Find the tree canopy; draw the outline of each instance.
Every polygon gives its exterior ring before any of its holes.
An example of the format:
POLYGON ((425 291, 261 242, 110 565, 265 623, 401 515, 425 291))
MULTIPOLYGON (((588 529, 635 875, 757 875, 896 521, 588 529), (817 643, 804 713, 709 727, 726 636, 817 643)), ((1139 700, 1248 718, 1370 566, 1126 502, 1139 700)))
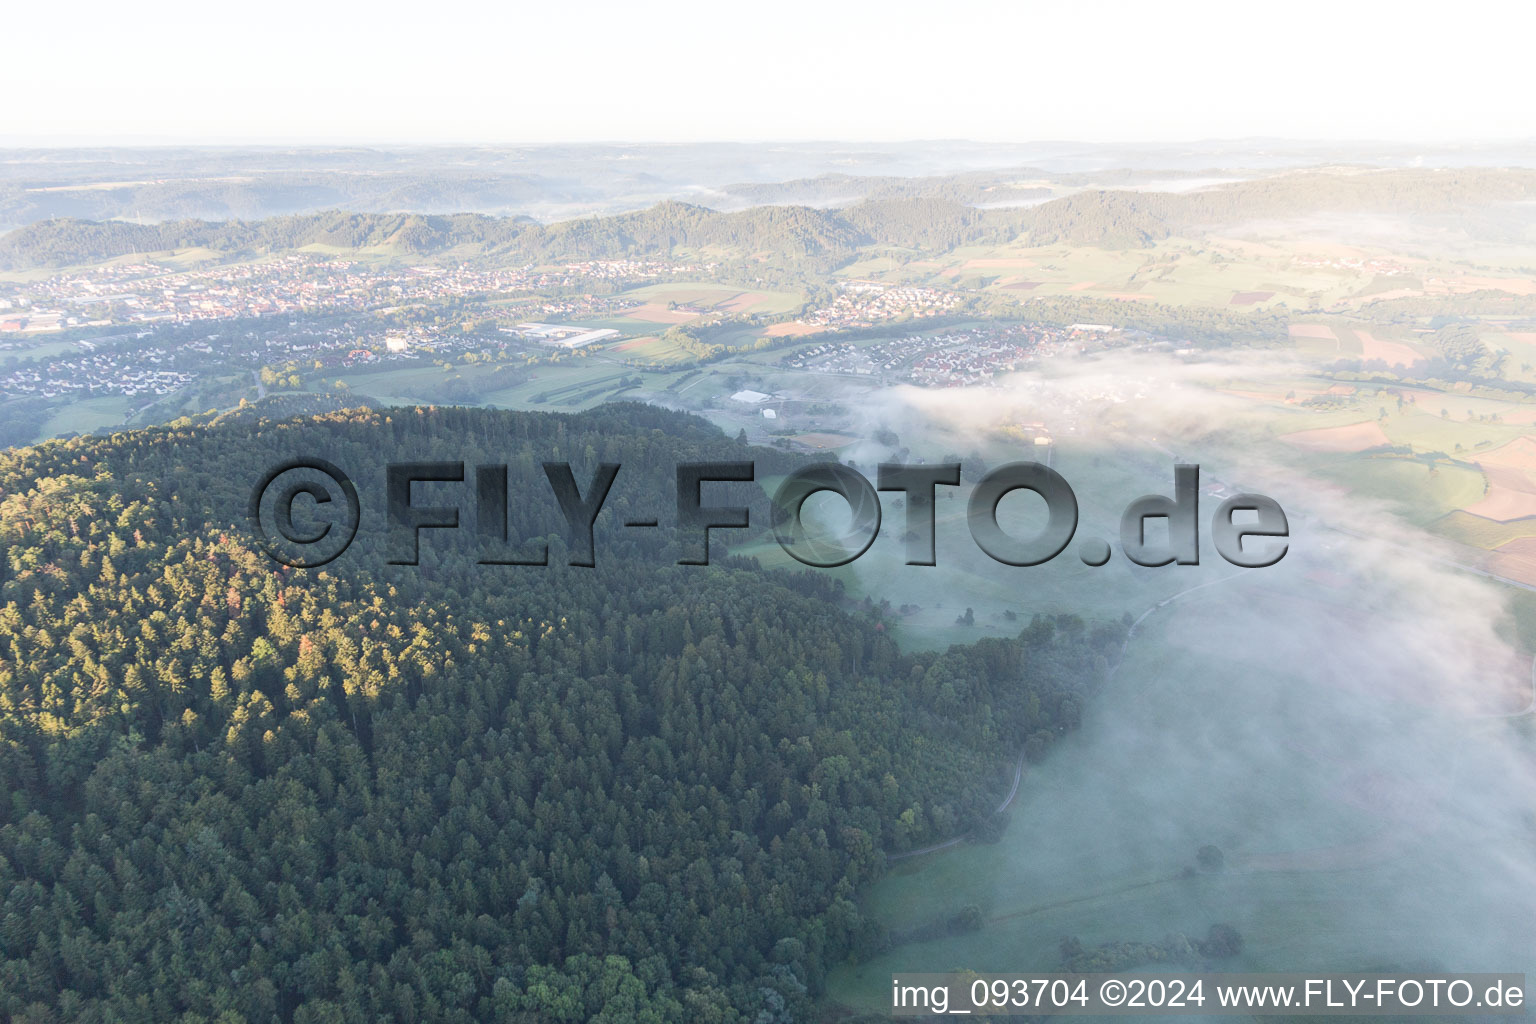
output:
MULTIPOLYGON (((241 518, 248 488, 275 460, 320 451, 362 480, 401 456, 506 463, 512 486, 542 486, 541 458, 619 462, 645 486, 615 496, 614 520, 661 510, 678 460, 739 458, 743 449, 702 420, 641 406, 611 406, 574 416, 459 409, 353 410, 289 421, 243 418, 50 443, 0 454, 0 782, 0 1013, 14 1020, 215 1021, 763 1021, 801 1019, 828 966, 887 941, 858 905, 858 888, 884 871, 884 854, 957 834, 994 805, 1022 745, 1069 728, 1122 628, 1038 619, 1016 636, 933 653, 902 653, 876 609, 850 603, 825 574, 769 572, 735 557, 705 568, 670 565, 668 541, 606 533, 596 569, 486 567, 450 545, 425 545, 420 567, 390 566, 368 520, 353 549, 322 571, 285 570, 257 551, 241 518)), ((771 469, 782 453, 748 450, 771 469)))

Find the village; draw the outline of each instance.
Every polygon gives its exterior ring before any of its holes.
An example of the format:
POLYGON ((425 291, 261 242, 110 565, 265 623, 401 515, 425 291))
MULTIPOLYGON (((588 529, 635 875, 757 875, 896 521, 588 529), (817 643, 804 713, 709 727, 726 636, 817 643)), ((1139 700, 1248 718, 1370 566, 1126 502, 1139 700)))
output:
POLYGON ((6 348, 5 339, 75 328, 170 324, 294 314, 385 312, 414 304, 436 305, 461 300, 526 299, 529 313, 597 312, 602 310, 601 296, 578 297, 564 304, 534 297, 589 287, 594 283, 637 283, 677 274, 713 275, 714 264, 681 264, 659 259, 586 260, 551 268, 479 268, 468 265, 391 267, 350 259, 335 259, 309 253, 292 253, 255 262, 179 271, 151 262, 108 264, 20 285, 0 286, 0 352, 6 348))
POLYGON ((165 396, 209 375, 254 372, 269 367, 302 362, 305 368, 338 371, 352 367, 416 361, 428 356, 443 358, 491 347, 505 350, 509 345, 431 325, 400 332, 362 321, 323 325, 299 320, 286 321, 281 329, 268 332, 247 331, 230 338, 163 341, 147 330, 102 339, 77 341, 78 352, 23 362, 0 371, 0 395, 49 398, 86 395, 165 396))
POLYGON ((831 303, 808 314, 799 322, 809 327, 825 329, 839 329, 869 327, 879 323, 906 318, 920 319, 956 313, 961 307, 964 297, 960 293, 910 285, 891 285, 870 281, 848 281, 839 284, 839 293, 831 303))
POLYGON ((826 342, 798 350, 780 360, 781 367, 817 373, 871 378, 881 384, 907 383, 925 387, 987 386, 1000 374, 1016 371, 1031 361, 1079 347, 1088 336, 1103 341, 1108 330, 1102 325, 1081 324, 1060 328, 1037 324, 988 324, 931 334, 919 334, 862 345, 851 342, 826 342))
MULTIPOLYGON (((571 357, 611 360, 608 349, 623 350, 631 321, 643 329, 649 316, 738 319, 751 331, 754 315, 677 302, 667 309, 627 286, 687 275, 695 279, 717 276, 715 264, 685 264, 656 258, 577 261, 553 267, 397 266, 299 252, 253 262, 179 271, 148 260, 123 261, 9 286, 0 302, 0 396, 44 400, 123 396, 136 408, 208 381, 219 387, 298 388, 352 374, 431 364, 490 362, 532 367, 571 357), (69 328, 62 339, 39 348, 40 337, 69 328)), ((925 319, 951 324, 966 314, 966 292, 858 280, 840 282, 833 297, 762 335, 787 349, 782 369, 932 388, 990 385, 1033 360, 1072 348, 1108 328, 1097 324, 1066 327, 985 321, 916 333, 925 319), (895 323, 889 338, 868 334, 895 323)))

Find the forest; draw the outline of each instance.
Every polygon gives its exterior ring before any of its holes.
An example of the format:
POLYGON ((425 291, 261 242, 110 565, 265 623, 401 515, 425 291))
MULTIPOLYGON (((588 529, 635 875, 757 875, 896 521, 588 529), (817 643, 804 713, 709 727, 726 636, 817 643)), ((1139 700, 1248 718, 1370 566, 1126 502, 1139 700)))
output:
POLYGON ((0 1015, 16 1021, 754 1021, 806 1020, 829 966, 886 948, 892 934, 860 909, 860 889, 885 871, 885 855, 971 831, 1006 790, 1020 749, 1039 755, 1076 722, 1123 640, 1123 625, 1038 617, 1016 634, 937 652, 907 652, 879 601, 854 601, 824 575, 770 571, 737 556, 680 567, 673 540, 616 526, 627 517, 663 516, 677 462, 753 458, 763 475, 784 469, 785 455, 728 438, 704 420, 647 406, 612 404, 576 416, 457 408, 355 409, 279 421, 251 416, 50 442, 0 453, 0 870, 0 1015), (286 570, 262 554, 243 515, 250 487, 272 463, 319 454, 363 480, 382 478, 384 462, 408 458, 507 464, 513 495, 543 487, 541 460, 569 460, 584 481, 599 462, 620 462, 633 487, 616 488, 598 525, 604 556, 592 570, 563 566, 566 538, 550 535, 551 568, 486 567, 451 544, 424 544, 419 567, 388 566, 383 525, 368 509, 354 547, 321 571, 286 570))

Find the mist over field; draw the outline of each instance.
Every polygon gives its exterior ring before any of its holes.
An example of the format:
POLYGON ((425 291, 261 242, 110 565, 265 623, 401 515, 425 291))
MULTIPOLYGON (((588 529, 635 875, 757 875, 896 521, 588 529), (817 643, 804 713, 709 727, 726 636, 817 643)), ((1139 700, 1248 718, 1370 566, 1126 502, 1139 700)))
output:
MULTIPOLYGON (((851 992, 890 974, 964 963, 976 970, 1045 970, 1055 964, 1064 935, 1092 946, 1160 942, 1170 934, 1202 935, 1212 923, 1230 924, 1245 938, 1235 969, 1464 969, 1473 963, 1526 971, 1535 966, 1536 820, 1530 805, 1536 774, 1524 713, 1536 698, 1530 655, 1516 649, 1508 590, 1456 567, 1454 550, 1386 507, 1308 472, 1308 456, 1274 441, 1274 432, 1220 387, 1239 377, 1253 387, 1294 373, 1294 365, 1260 353, 1196 361, 1129 356, 1043 367, 982 395, 900 389, 864 406, 869 432, 900 423, 900 444, 915 456, 974 451, 991 465, 1035 452, 1003 436, 998 425, 1038 419, 1056 425, 1053 465, 1073 484, 1084 512, 1078 535, 1116 537, 1117 510, 1143 491, 1171 494, 1173 457, 1202 463, 1203 476, 1269 494, 1284 506, 1292 529, 1287 556, 1268 569, 1236 569, 1215 555, 1207 531, 1219 498, 1201 495, 1202 565, 1135 568, 1118 552, 1103 570, 1079 565, 1074 544, 1047 566, 1016 569, 966 558, 957 523, 940 524, 940 568, 889 567, 899 548, 859 561, 871 590, 897 600, 962 608, 983 593, 1020 612, 1124 613, 1137 621, 1118 668, 1084 711, 1083 727, 1026 774, 1001 839, 897 865, 871 901, 905 928, 975 904, 988 922, 979 933, 905 945, 844 975, 851 992), (1105 478, 1103 462, 1136 465, 1133 477, 1105 478), (1199 863, 1202 847, 1220 849, 1220 867, 1199 863), (945 539, 965 569, 945 570, 945 539)), ((866 443, 857 454, 875 460, 879 446, 866 443)), ((1041 519, 1019 515, 1021 533, 1041 519)))

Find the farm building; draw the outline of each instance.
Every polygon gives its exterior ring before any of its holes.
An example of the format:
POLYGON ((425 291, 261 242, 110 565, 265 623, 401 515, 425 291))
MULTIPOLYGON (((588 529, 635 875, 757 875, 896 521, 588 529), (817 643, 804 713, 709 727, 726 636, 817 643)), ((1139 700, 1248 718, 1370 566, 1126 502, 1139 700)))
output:
POLYGON ((570 349, 578 349, 599 341, 615 338, 621 335, 619 331, 612 329, 598 329, 584 332, 567 337, 541 339, 541 344, 549 346, 570 349))
POLYGON ((620 332, 613 329, 604 329, 585 331, 573 326, 536 323, 522 323, 511 329, 503 328, 504 332, 517 334, 523 337, 533 339, 546 346, 570 349, 578 349, 595 342, 618 337, 620 332))

